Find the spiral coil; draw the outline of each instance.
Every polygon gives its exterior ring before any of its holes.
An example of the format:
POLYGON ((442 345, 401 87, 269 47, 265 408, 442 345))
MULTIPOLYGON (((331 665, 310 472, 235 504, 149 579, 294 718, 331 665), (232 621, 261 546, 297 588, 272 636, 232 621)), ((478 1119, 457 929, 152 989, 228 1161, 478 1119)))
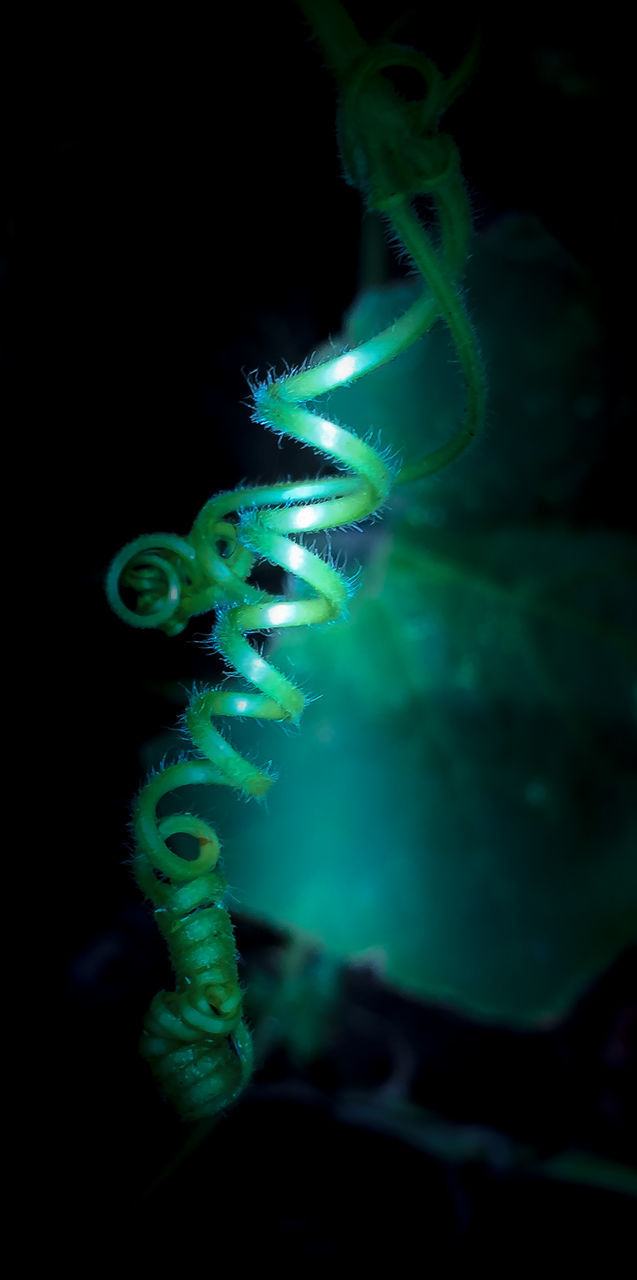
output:
POLYGON ((263 797, 273 781, 272 775, 242 757, 212 723, 213 718, 238 716, 298 723, 306 696, 251 645, 249 634, 284 627, 330 622, 342 615, 353 586, 342 573, 291 535, 313 533, 364 519, 386 501, 395 468, 379 451, 344 428, 298 405, 286 395, 285 382, 271 380, 253 391, 255 420, 324 451, 350 474, 300 483, 241 489, 214 498, 203 509, 187 539, 164 534, 141 538, 123 549, 111 566, 106 588, 114 610, 134 625, 159 627, 170 635, 182 630, 191 616, 213 606, 218 612, 213 645, 248 688, 230 691, 227 687, 194 690, 183 722, 200 757, 166 766, 148 780, 135 802, 133 824, 137 849, 133 864, 137 880, 154 905, 158 924, 167 942, 176 977, 176 991, 155 996, 145 1020, 142 1047, 162 1085, 185 1119, 198 1119, 228 1105, 241 1090, 251 1071, 250 1036, 240 1014, 242 1002, 232 928, 223 900, 225 881, 218 863, 220 847, 216 832, 204 821, 188 812, 161 818, 156 811, 161 799, 182 786, 215 783, 233 786, 248 797, 263 797), (266 561, 285 570, 314 593, 313 598, 274 597, 246 583, 256 561, 266 561), (200 849, 191 861, 172 851, 167 841, 176 835, 193 837, 200 849), (136 609, 130 609, 121 595, 124 590, 136 593, 136 609))
POLYGON ((141 1046, 165 1092, 187 1121, 216 1115, 237 1097, 251 1074, 251 1037, 244 1021, 232 924, 223 901, 226 883, 219 865, 220 843, 210 824, 189 812, 160 817, 157 806, 169 794, 184 786, 211 784, 232 786, 247 797, 263 797, 273 782, 272 773, 241 756, 212 722, 221 717, 244 717, 298 723, 306 703, 305 694, 250 643, 250 634, 287 627, 330 623, 343 615, 355 583, 304 543, 303 536, 361 522, 384 506, 393 483, 432 473, 458 455, 474 436, 483 412, 484 390, 479 354, 456 284, 466 256, 470 219, 455 148, 435 133, 440 113, 452 95, 431 63, 389 47, 372 54, 342 97, 342 150, 351 158, 350 174, 427 281, 422 297, 385 330, 352 351, 281 377, 251 383, 253 419, 268 429, 309 446, 335 464, 337 475, 237 490, 215 496, 203 507, 186 539, 168 534, 144 536, 123 548, 110 567, 105 588, 112 608, 122 619, 137 627, 156 627, 171 635, 181 632, 193 615, 216 610, 212 644, 244 686, 195 689, 182 721, 198 754, 154 772, 136 798, 133 819, 136 848, 133 864, 137 880, 154 905, 157 922, 167 942, 175 974, 175 991, 158 993, 146 1016, 141 1046), (388 452, 306 406, 330 390, 350 383, 399 354, 430 328, 440 314, 445 320, 457 348, 467 387, 466 419, 452 441, 401 472, 388 452), (355 146, 357 112, 364 112, 373 75, 400 59, 410 61, 421 71, 434 101, 425 115, 396 99, 388 112, 388 86, 381 91, 383 113, 372 123, 361 118, 355 146), (301 595, 273 596, 247 581, 260 561, 278 567, 303 586, 301 595), (432 199, 441 229, 441 248, 435 249, 409 203, 419 191, 432 199), (395 162, 396 137, 416 130, 408 156, 422 154, 424 119, 434 159, 431 166, 395 162), (199 846, 191 860, 173 851, 167 841, 187 836, 199 846), (386 143, 380 136, 386 119, 386 143))

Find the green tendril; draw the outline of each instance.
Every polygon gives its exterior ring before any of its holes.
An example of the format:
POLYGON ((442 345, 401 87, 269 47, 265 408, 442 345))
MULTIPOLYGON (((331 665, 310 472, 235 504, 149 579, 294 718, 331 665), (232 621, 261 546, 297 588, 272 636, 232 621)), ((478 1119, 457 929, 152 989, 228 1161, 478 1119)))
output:
MULTIPOLYGON (((158 993, 146 1015, 141 1046, 163 1089, 186 1121, 212 1117, 235 1100, 251 1076, 251 1037, 244 1021, 233 930, 224 902, 226 882, 219 865, 220 841, 212 826, 188 811, 161 818, 157 807, 166 796, 183 787, 206 784, 230 786, 247 797, 263 797, 273 783, 272 773, 249 762, 231 746, 215 722, 238 716, 298 723, 307 701, 301 690, 253 646, 252 633, 328 623, 344 616, 354 583, 303 543, 304 535, 361 522, 384 506, 394 484, 432 473, 459 455, 479 429, 484 411, 484 378, 477 344, 457 288, 470 233, 470 216, 456 151, 451 139, 437 133, 438 120, 449 99, 449 85, 429 60, 392 44, 369 51, 338 4, 302 4, 313 22, 316 8, 336 14, 352 42, 351 57, 336 57, 342 90, 339 132, 346 175, 388 223, 393 239, 408 253, 426 284, 422 296, 390 326, 356 348, 283 377, 252 383, 252 418, 273 432, 311 446, 335 465, 336 475, 237 490, 214 496, 199 513, 187 538, 162 533, 138 538, 116 555, 106 578, 107 598, 118 616, 135 627, 156 627, 171 635, 181 632, 194 615, 216 610, 212 644, 241 683, 236 687, 194 689, 182 721, 198 757, 161 767, 142 787, 134 807, 134 870, 141 889, 150 898, 175 971, 175 991, 158 993), (426 332, 442 316, 455 343, 466 385, 466 417, 452 441, 401 471, 395 458, 315 410, 314 401, 393 359, 426 332), (409 64, 421 73, 426 91, 422 104, 404 104, 381 78, 383 67, 409 64), (248 581, 254 569, 266 561, 305 585, 301 598, 272 596, 248 581), (440 229, 440 248, 436 248, 410 205, 418 193, 432 199, 440 229), (176 837, 189 839, 197 853, 190 860, 170 847, 176 837)), ((336 29, 320 22, 316 34, 330 42, 336 29)), ((452 84, 456 92, 464 77, 458 74, 452 84)))

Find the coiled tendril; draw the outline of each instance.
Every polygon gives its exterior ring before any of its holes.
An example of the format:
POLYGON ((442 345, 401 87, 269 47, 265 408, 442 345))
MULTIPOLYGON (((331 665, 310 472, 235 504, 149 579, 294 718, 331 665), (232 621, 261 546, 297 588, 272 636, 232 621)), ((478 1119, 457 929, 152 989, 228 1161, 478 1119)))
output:
POLYGON ((369 341, 326 362, 251 385, 254 420, 319 451, 335 463, 337 475, 237 490, 213 497, 201 510, 188 537, 162 534, 140 537, 117 554, 107 574, 106 593, 115 613, 136 627, 156 627, 171 635, 181 632, 193 615, 216 610, 213 644, 242 684, 194 690, 183 720, 198 755, 161 768, 143 786, 134 804, 135 875, 154 906, 157 922, 168 944, 175 975, 175 990, 156 995, 146 1016, 141 1046, 167 1095, 188 1121, 213 1115, 235 1099, 251 1075, 251 1039, 244 1021, 232 925, 224 905, 225 880, 219 865, 220 843, 211 825, 188 811, 162 818, 157 812, 161 799, 179 788, 204 784, 230 785, 248 797, 263 797, 273 782, 271 773, 242 757, 215 726, 219 718, 238 716, 297 723, 307 702, 302 691, 249 643, 252 632, 332 622, 343 614, 353 586, 333 565, 303 544, 304 535, 360 522, 384 506, 393 483, 431 473, 458 455, 475 433, 483 410, 484 390, 480 359, 456 284, 466 256, 470 218, 454 146, 436 136, 437 120, 446 102, 441 75, 428 61, 411 54, 411 64, 421 70, 434 102, 419 112, 378 79, 381 67, 410 58, 394 46, 369 52, 347 77, 340 109, 343 150, 350 157, 348 177, 383 216, 426 280, 424 294, 399 319, 369 341), (467 387, 466 419, 451 442, 397 474, 397 466, 387 453, 306 405, 338 386, 348 384, 390 360, 421 336, 440 314, 445 318, 459 353, 467 387), (256 565, 265 560, 305 584, 301 598, 270 595, 248 581, 256 565), (442 243, 437 250, 410 205, 415 194, 428 194, 438 215, 442 243), (191 861, 170 849, 169 839, 190 836, 199 848, 191 861), (398 164, 393 162, 399 139, 412 138, 398 164), (423 121, 433 149, 423 161, 423 121), (370 101, 377 107, 370 128, 370 101))

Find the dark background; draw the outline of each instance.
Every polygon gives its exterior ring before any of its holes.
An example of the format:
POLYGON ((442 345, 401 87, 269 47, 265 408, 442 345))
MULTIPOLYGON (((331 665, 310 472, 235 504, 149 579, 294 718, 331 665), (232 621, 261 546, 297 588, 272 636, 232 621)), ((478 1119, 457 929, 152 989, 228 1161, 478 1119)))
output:
MULTIPOLYGON (((203 502, 218 489, 279 474, 275 445, 250 421, 244 372, 301 360, 337 328, 360 280, 360 199, 342 180, 336 146, 332 80, 292 3, 192 11, 38 16, 6 42, 4 281, 7 385, 15 394, 17 429, 4 436, 25 605, 15 624, 35 704, 28 748, 34 779, 27 804, 46 819, 38 892, 51 932, 42 962, 54 977, 50 1032, 41 1048, 54 1072, 42 1093, 52 1132, 31 1153, 63 1237, 87 1213, 108 1236, 133 1217, 157 1245, 162 1212, 172 1214, 172 1241, 197 1203, 192 1256, 238 1248, 237 1260, 402 1260, 438 1249, 473 1258, 508 1249, 505 1220, 525 1247, 559 1235, 585 1245, 596 1232, 617 1245, 628 1218, 628 1202, 618 1195, 546 1182, 522 1170, 497 1178, 487 1161, 469 1161, 458 1170, 401 1140, 339 1119, 334 1103, 343 1074, 363 1086, 382 1078, 382 1043, 358 1069, 351 1042, 301 1081, 288 1062, 271 1063, 266 1079, 280 1088, 275 1100, 255 1092, 143 1208, 136 1195, 181 1144, 179 1128, 155 1097, 135 1050, 140 1019, 166 962, 124 859, 129 801, 139 782, 139 745, 174 718, 153 687, 204 669, 190 638, 131 632, 110 615, 103 594, 103 574, 115 550, 139 533, 162 529, 185 533, 203 502)), ((484 46, 477 78, 445 118, 461 152, 478 228, 509 208, 535 212, 590 276, 606 332, 605 373, 610 408, 605 454, 570 517, 584 524, 634 529, 632 453, 634 245, 631 193, 632 48, 620 8, 520 7, 415 4, 392 37, 421 49, 451 72, 479 24, 484 46)), ((550 1152, 575 1144, 624 1161, 634 1159, 626 1083, 634 1069, 634 956, 627 955, 555 1038, 479 1028, 446 1015, 403 1009, 423 1058, 412 1098, 461 1122, 483 1124, 550 1152), (621 1067, 607 1066, 619 1024, 621 1067)), ((382 34, 398 12, 393 5, 357 3, 349 10, 368 39, 382 34)), ((241 950, 264 945, 259 929, 238 919, 241 950)), ((387 994, 375 989, 364 998, 381 1005, 387 994)))

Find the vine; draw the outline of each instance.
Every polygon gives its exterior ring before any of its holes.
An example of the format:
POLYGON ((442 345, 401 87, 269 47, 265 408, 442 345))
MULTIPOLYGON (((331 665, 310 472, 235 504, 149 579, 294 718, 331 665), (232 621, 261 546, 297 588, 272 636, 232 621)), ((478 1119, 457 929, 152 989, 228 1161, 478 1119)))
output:
POLYGON ((472 55, 447 82, 428 58, 393 43, 368 49, 338 4, 301 3, 328 49, 336 36, 325 32, 315 10, 338 12, 350 42, 338 40, 340 84, 339 138, 346 177, 385 220, 390 236, 425 280, 422 296, 397 320, 366 343, 321 363, 306 365, 286 376, 251 381, 252 418, 268 429, 309 446, 332 462, 336 475, 239 489, 215 496, 202 508, 187 538, 165 533, 141 537, 120 550, 105 581, 108 600, 119 617, 134 626, 178 634, 192 617, 214 609, 217 616, 210 642, 242 684, 193 690, 183 721, 196 754, 161 768, 144 783, 133 806, 134 870, 139 886, 151 901, 175 971, 175 991, 156 994, 144 1021, 141 1047, 164 1091, 188 1122, 214 1115, 236 1099, 251 1075, 251 1036, 244 1020, 233 930, 225 904, 219 837, 210 824, 188 811, 161 817, 159 802, 182 787, 206 784, 229 785, 247 797, 263 798, 274 780, 273 773, 240 755, 213 722, 232 716, 299 723, 307 696, 251 644, 249 636, 283 627, 328 624, 343 616, 356 583, 305 543, 305 536, 362 522, 384 507, 393 485, 433 473, 457 457, 478 431, 484 412, 484 376, 477 346, 458 288, 470 234, 470 215, 456 149, 450 137, 437 131, 440 115, 471 71, 472 55), (403 467, 369 435, 365 439, 316 411, 315 402, 331 390, 349 384, 398 355, 429 329, 439 315, 445 320, 457 350, 467 390, 464 421, 451 441, 414 464, 403 467), (396 64, 413 67, 424 78, 426 93, 421 103, 404 103, 381 73, 396 64), (248 580, 262 561, 280 568, 302 585, 300 593, 274 597, 248 580), (441 243, 436 246, 412 206, 416 195, 429 198, 437 216, 441 243), (195 842, 196 856, 188 859, 169 845, 185 837, 195 842))

